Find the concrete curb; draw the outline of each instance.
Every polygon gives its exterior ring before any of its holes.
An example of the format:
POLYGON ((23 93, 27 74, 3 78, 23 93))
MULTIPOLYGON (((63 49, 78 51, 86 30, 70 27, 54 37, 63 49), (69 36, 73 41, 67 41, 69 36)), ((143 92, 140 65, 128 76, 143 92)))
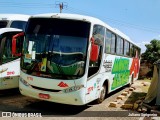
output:
MULTIPOLYGON (((117 104, 118 104, 130 94, 130 91, 134 91, 134 88, 129 88, 128 90, 126 90, 123 92, 121 93, 121 95, 118 96, 114 102, 112 102, 109 104, 109 107, 117 107, 117 104), (130 90, 131 89, 131 90, 130 90)), ((127 108, 125 105, 121 105, 124 106, 125 108, 127 108)), ((133 107, 133 105, 127 105, 127 106, 132 106, 133 107)))

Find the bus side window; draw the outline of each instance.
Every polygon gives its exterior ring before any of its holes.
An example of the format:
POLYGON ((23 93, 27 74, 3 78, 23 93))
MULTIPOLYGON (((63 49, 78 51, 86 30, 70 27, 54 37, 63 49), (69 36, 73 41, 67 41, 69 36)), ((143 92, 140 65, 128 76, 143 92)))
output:
POLYGON ((121 38, 120 41, 121 41, 120 52, 121 55, 124 55, 124 39, 121 38))
POLYGON ((105 45, 105 53, 108 53, 115 54, 116 38, 116 35, 113 33, 107 30, 106 31, 106 35, 105 42, 106 40, 105 45))
POLYGON ((93 36, 96 41, 96 38, 101 39, 99 40, 104 41, 105 28, 99 25, 95 25, 93 29, 93 36))
POLYGON ((98 67, 100 64, 100 60, 102 56, 102 51, 104 50, 102 50, 104 42, 104 37, 105 39, 104 35, 105 37, 105 28, 104 27, 99 25, 95 25, 93 31, 93 36, 95 40, 96 43, 96 39, 100 39, 98 40, 102 42, 103 43, 99 44, 99 56, 98 60, 95 65, 96 66, 98 67))
POLYGON ((129 42, 125 40, 124 43, 124 54, 125 56, 129 56, 129 42))
POLYGON ((111 40, 112 38, 111 43, 111 53, 114 54, 115 54, 116 50, 115 52, 116 46, 116 35, 112 33, 112 37, 111 40))
POLYGON ((15 28, 22 29, 24 32, 25 30, 25 29, 27 22, 25 21, 13 21, 10 26, 11 28, 15 28))
POLYGON ((134 57, 133 53, 134 55, 134 49, 133 44, 130 43, 130 57, 134 57))
POLYGON ((117 55, 123 55, 124 53, 124 40, 120 37, 118 35, 117 39, 116 50, 117 55))
POLYGON ((110 53, 111 51, 111 45, 112 35, 110 31, 106 30, 105 44, 105 53, 110 53))
POLYGON ((120 37, 118 35, 116 43, 116 52, 119 56, 120 54, 120 44, 121 46, 120 41, 120 37))
POLYGON ((135 46, 132 44, 130 44, 130 56, 133 57, 139 57, 140 53, 140 52, 139 48, 135 46))

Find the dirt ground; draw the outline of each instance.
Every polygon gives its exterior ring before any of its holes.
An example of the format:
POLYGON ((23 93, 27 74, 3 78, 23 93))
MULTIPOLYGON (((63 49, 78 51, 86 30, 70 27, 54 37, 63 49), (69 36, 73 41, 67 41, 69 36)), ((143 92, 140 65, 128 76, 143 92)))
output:
POLYGON ((114 109, 121 110, 119 109, 124 110, 134 111, 136 113, 131 114, 131 116, 134 115, 132 116, 136 115, 136 117, 140 115, 140 116, 139 120, 160 120, 159 114, 160 116, 160 110, 158 113, 147 113, 147 108, 142 105, 143 101, 144 100, 146 96, 151 83, 151 80, 147 80, 148 79, 144 80, 138 80, 134 82, 134 84, 130 85, 132 86, 128 88, 121 91, 121 95, 120 93, 119 96, 112 102, 111 102, 108 107, 110 107, 114 109), (120 95, 121 96, 125 96, 121 98, 123 99, 118 99, 120 95), (150 116, 150 114, 152 114, 156 116, 153 117, 152 115, 150 116), (149 117, 146 117, 145 114, 148 115, 149 115, 149 117), (115 107, 114 104, 111 105, 111 103, 116 103, 115 104, 115 107), (122 94, 125 93, 126 93, 127 91, 127 94, 122 94))
POLYGON ((128 88, 123 90, 121 93, 120 98, 118 97, 116 98, 114 102, 118 102, 117 103, 116 107, 119 108, 117 107, 124 109, 129 109, 134 110, 138 109, 139 106, 138 106, 145 98, 146 94, 147 96, 148 88, 149 90, 151 80, 138 80, 133 83, 135 84, 130 85, 132 86, 128 88), (136 103, 138 103, 138 105, 137 106, 133 105, 136 103), (122 100, 121 97, 121 95, 122 96, 122 100), (126 93, 127 91, 127 94, 125 94, 126 93), (123 94, 124 92, 124 95, 123 94), (127 106, 124 106, 125 105, 127 106))

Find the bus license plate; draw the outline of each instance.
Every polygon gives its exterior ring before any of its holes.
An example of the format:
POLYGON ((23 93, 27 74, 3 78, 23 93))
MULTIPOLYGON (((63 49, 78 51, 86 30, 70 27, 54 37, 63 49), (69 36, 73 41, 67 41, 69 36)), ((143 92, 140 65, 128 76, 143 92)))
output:
POLYGON ((45 99, 49 99, 50 97, 50 95, 48 94, 39 93, 39 98, 45 99))

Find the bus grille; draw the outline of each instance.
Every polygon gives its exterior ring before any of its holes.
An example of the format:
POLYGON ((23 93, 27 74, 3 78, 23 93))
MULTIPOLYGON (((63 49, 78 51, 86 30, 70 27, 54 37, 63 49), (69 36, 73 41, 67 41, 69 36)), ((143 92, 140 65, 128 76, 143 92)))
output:
POLYGON ((32 88, 45 91, 52 92, 60 92, 62 90, 56 90, 43 88, 37 87, 32 85, 31 84, 32 88))

